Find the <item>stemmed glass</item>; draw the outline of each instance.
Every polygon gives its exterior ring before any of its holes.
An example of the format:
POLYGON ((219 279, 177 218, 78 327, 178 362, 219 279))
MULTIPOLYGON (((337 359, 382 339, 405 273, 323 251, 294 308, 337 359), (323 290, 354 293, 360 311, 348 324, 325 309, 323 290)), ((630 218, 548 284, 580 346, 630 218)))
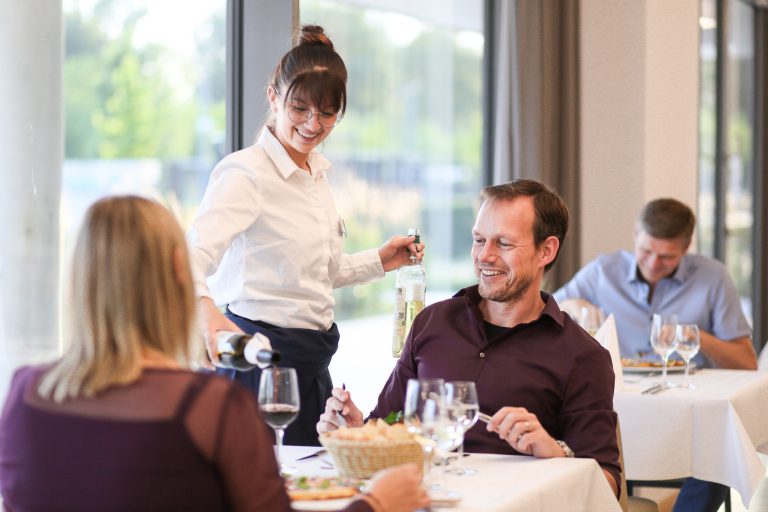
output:
POLYGON ((694 324, 678 324, 676 330, 676 339, 677 345, 676 350, 680 356, 685 360, 685 373, 683 386, 692 390, 695 386, 689 383, 689 369, 691 359, 698 353, 700 346, 700 334, 698 326, 694 324))
MULTIPOLYGON (((465 433, 474 426, 478 419, 479 405, 475 383, 470 381, 453 381, 445 383, 446 395, 446 403, 449 416, 460 425, 465 433)), ((456 467, 446 470, 446 472, 457 475, 464 476, 473 475, 478 472, 474 469, 465 467, 463 464, 464 444, 462 436, 462 441, 458 448, 458 457, 456 467)))
POLYGON ((651 345, 655 352, 661 356, 663 361, 663 368, 662 379, 664 387, 669 388, 675 385, 667 380, 667 369, 669 356, 676 350, 677 341, 676 334, 677 316, 673 314, 668 315, 654 314, 652 318, 652 322, 650 339, 651 345))
POLYGON ((434 447, 431 430, 434 425, 434 420, 440 413, 445 390, 444 379, 408 379, 404 408, 404 422, 409 432, 421 438, 421 443, 424 454, 423 477, 426 486, 428 487, 434 447))
POLYGON ((260 381, 258 399, 259 407, 266 422, 274 429, 276 436, 276 457, 282 474, 289 475, 299 471, 296 467, 281 464, 280 449, 283 443, 284 429, 298 416, 300 405, 297 375, 293 368, 283 368, 273 367, 262 370, 260 381))

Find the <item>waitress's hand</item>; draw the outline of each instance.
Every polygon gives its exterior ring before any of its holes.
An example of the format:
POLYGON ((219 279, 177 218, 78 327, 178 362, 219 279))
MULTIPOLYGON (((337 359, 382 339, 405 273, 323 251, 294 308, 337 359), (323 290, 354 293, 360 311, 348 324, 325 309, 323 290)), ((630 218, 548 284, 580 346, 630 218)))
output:
MULTIPOLYGON (((210 361, 214 362, 218 360, 216 346, 216 335, 217 331, 222 331, 242 332, 242 330, 224 315, 220 311, 211 298, 207 297, 201 297, 198 302, 200 326, 203 333, 208 356, 210 361)), ((212 365, 208 364, 207 367, 213 369, 212 365)))
POLYGON ((425 243, 414 244, 415 236, 398 236, 396 235, 387 240, 378 250, 384 271, 387 272, 398 268, 408 263, 412 254, 416 256, 419 262, 422 260, 425 243))

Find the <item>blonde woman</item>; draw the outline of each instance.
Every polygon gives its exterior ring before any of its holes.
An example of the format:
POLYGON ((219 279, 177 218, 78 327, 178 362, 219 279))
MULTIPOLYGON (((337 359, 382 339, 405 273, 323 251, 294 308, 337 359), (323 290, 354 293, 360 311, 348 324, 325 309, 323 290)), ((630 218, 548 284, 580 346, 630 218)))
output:
MULTIPOLYGON (((262 421, 252 392, 219 377, 186 370, 196 303, 185 241, 181 229, 168 211, 155 202, 137 197, 114 197, 98 201, 88 211, 75 248, 67 316, 70 322, 64 356, 52 365, 22 368, 16 372, 0 421, 0 487, 6 508, 16 511, 35 510, 290 510, 290 504, 273 453, 269 429, 262 421)), ((381 476, 368 495, 351 503, 348 510, 410 510, 426 505, 416 467, 402 467, 381 476)))

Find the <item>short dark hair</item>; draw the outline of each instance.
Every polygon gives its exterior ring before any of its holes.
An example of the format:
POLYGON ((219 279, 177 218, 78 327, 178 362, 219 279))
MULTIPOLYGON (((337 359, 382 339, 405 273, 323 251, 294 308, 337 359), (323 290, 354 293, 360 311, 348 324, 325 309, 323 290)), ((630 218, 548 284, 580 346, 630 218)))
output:
POLYGON ((304 25, 297 31, 294 47, 285 54, 275 69, 269 83, 278 93, 282 93, 283 105, 294 94, 305 94, 319 108, 328 108, 336 112, 345 113, 347 102, 347 69, 342 59, 334 49, 333 44, 324 32, 322 27, 315 25, 304 25))
MULTIPOLYGON (((554 236, 558 239, 561 248, 567 234, 569 221, 569 214, 567 206, 559 194, 547 185, 531 179, 519 179, 503 184, 484 187, 481 191, 481 199, 485 201, 493 199, 504 200, 511 200, 521 197, 532 197, 535 215, 533 230, 535 246, 539 247, 548 237, 554 236)), ((559 248, 554 259, 545 268, 546 273, 555 263, 560 252, 559 248)))
POLYGON ((650 237, 666 240, 682 238, 686 244, 690 243, 694 231, 696 220, 694 213, 687 205, 675 199, 669 198, 660 198, 651 201, 645 205, 638 218, 638 224, 650 237))

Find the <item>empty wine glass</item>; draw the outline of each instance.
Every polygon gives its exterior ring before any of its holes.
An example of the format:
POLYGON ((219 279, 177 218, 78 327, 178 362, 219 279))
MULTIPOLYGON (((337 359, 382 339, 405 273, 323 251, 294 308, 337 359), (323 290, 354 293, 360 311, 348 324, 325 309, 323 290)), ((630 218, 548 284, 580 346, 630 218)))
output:
MULTIPOLYGON (((465 433, 477 422, 479 409, 479 405, 475 383, 470 381, 454 381, 445 383, 446 395, 445 399, 450 417, 460 425, 465 433)), ((463 463, 463 455, 464 437, 458 448, 458 457, 456 467, 446 470, 446 472, 457 475, 464 476, 472 475, 478 472, 474 469, 465 467, 463 463)))
POLYGON ((653 314, 652 321, 650 340, 651 345, 655 352, 661 356, 663 361, 663 368, 662 377, 663 385, 667 388, 675 386, 667 380, 667 369, 669 356, 676 350, 676 334, 677 316, 674 314, 665 315, 659 314, 653 314))
POLYGON ((273 367, 262 370, 259 387, 258 401, 260 409, 265 420, 274 430, 276 435, 276 458, 282 474, 289 475, 298 471, 296 467, 281 464, 280 449, 283 443, 284 429, 298 416, 300 405, 297 375, 293 368, 285 368, 273 367))
POLYGON ((685 373, 683 386, 692 390, 695 386, 689 383, 689 371, 691 359, 698 353, 700 346, 700 334, 698 326, 694 324, 678 324, 676 330, 676 343, 677 341, 676 351, 685 360, 685 373))
POLYGON ((445 391, 443 379, 409 379, 407 384, 403 418, 408 431, 417 436, 421 439, 420 443, 424 453, 423 478, 426 487, 429 488, 430 471, 435 443, 429 430, 432 419, 439 413, 445 391))

